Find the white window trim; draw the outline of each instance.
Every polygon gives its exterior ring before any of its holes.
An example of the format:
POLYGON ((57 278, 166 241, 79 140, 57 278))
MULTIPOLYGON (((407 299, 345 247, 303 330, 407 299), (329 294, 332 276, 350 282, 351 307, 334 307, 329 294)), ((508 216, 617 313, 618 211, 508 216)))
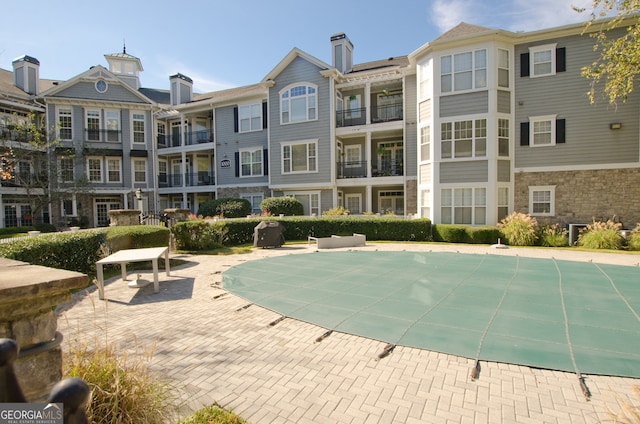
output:
MULTIPOLYGON (((489 189, 484 186, 474 186, 460 185, 462 186, 441 187, 439 195, 440 211, 438 212, 440 216, 440 221, 443 222, 442 211, 444 207, 451 209, 451 215, 452 221, 455 221, 455 209, 458 207, 471 208, 471 224, 461 224, 464 225, 486 225, 486 222, 489 208, 488 201, 489 189), (455 204, 455 191, 462 189, 471 189, 471 205, 465 205, 463 206, 455 204), (444 205, 442 200, 443 198, 442 194, 444 190, 451 190, 451 205, 445 206, 444 205), (476 210, 479 208, 485 208, 485 223, 477 223, 476 210), (477 196, 476 190, 484 190, 484 204, 476 204, 477 196)), ((459 224, 461 223, 451 222, 453 224, 459 224)))
POLYGON ((90 112, 97 112, 98 126, 97 130, 98 132, 98 140, 89 140, 88 133, 85 136, 87 141, 94 142, 103 142, 103 136, 101 132, 104 124, 103 122, 102 111, 99 109, 85 109, 85 116, 84 125, 85 131, 89 131, 89 127, 88 122, 90 112))
POLYGON ((102 157, 92 156, 88 156, 86 159, 86 168, 87 178, 90 183, 100 183, 104 182, 105 172, 104 167, 105 165, 102 157), (90 160, 98 160, 100 164, 100 178, 97 180, 92 180, 90 174, 91 176, 91 170, 89 164, 90 160))
POLYGON ((529 186, 529 214, 532 216, 555 216, 555 185, 548 186, 529 186), (534 207, 533 196, 534 192, 541 192, 544 191, 548 191, 550 194, 550 205, 548 213, 533 213, 534 207))
POLYGON ((252 211, 255 211, 255 213, 260 213, 260 204, 264 199, 264 193, 242 193, 244 194, 240 194, 240 198, 248 200, 251 204, 252 208, 252 211), (254 198, 256 198, 260 199, 260 201, 257 208, 253 208, 253 202, 254 198))
POLYGON ((145 145, 147 137, 147 124, 146 126, 147 119, 145 111, 131 111, 130 117, 131 125, 131 140, 132 144, 137 145, 145 145), (144 130, 143 129, 144 141, 140 142, 135 142, 135 137, 134 122, 140 121, 134 118, 134 115, 142 115, 143 117, 142 121, 144 130))
POLYGON ((60 215, 64 217, 69 216, 77 216, 77 203, 76 196, 74 195, 73 194, 71 199, 61 199, 60 202, 60 215), (72 210, 70 215, 66 215, 64 207, 64 202, 70 200, 72 203, 72 210))
POLYGON ((344 196, 344 204, 346 208, 350 210, 351 213, 360 214, 362 214, 363 211, 362 206, 362 194, 360 193, 345 193, 344 196), (349 200, 352 199, 357 199, 358 207, 358 211, 352 211, 349 207, 349 200))
POLYGON ((291 192, 283 192, 284 196, 290 197, 294 197, 294 199, 296 195, 303 195, 301 196, 307 195, 311 196, 316 195, 318 198, 318 202, 317 211, 313 213, 313 209, 310 204, 311 211, 309 211, 310 215, 308 216, 312 216, 314 215, 319 216, 322 210, 322 198, 321 191, 293 191, 291 192))
POLYGON ((131 172, 132 184, 146 184, 148 181, 148 163, 147 159, 141 158, 132 158, 131 163, 131 172), (145 177, 144 181, 136 181, 135 176, 136 178, 136 172, 135 163, 137 162, 143 162, 145 165, 144 174, 145 172, 145 177))
POLYGON ((62 140, 72 140, 73 138, 73 108, 62 108, 62 107, 57 109, 57 117, 58 131, 57 129, 58 137, 62 140), (69 116, 71 121, 71 127, 69 128, 71 131, 71 138, 63 138, 61 137, 59 125, 60 121, 61 112, 65 111, 63 112, 69 112, 69 114, 64 116, 69 116))
POLYGON ((262 105, 262 101, 257 102, 247 102, 238 104, 238 133, 244 133, 260 131, 263 129, 263 120, 264 118, 262 112, 263 110, 262 105), (250 129, 243 131, 241 123, 242 122, 241 113, 242 108, 246 108, 248 107, 250 111, 253 106, 257 106, 260 119, 260 122, 257 128, 252 128, 251 124, 252 122, 252 116, 250 112, 249 116, 249 128, 250 129))
POLYGON ((361 161, 362 163, 362 146, 358 144, 359 145, 348 145, 344 146, 344 166, 347 168, 351 168, 358 167, 362 166, 361 161), (359 162, 354 164, 353 161, 349 160, 349 150, 356 151, 358 152, 353 155, 357 158, 355 162, 359 162))
MULTIPOLYGON (((239 152, 240 165, 239 174, 240 178, 247 178, 260 177, 264 176, 264 166, 263 147, 255 147, 251 148, 240 149, 239 152), (247 153, 251 154, 255 152, 259 152, 260 162, 261 166, 261 170, 260 174, 254 174, 252 173, 247 175, 243 175, 242 162, 242 154, 247 153)), ((251 162, 251 166, 255 163, 251 162)), ((253 173, 253 165, 251 168, 253 173)))
POLYGON ((306 122, 317 121, 319 113, 318 112, 318 86, 315 84, 301 81, 296 83, 291 84, 284 88, 279 92, 280 122, 281 125, 285 125, 301 123, 306 122), (308 99, 309 95, 307 89, 306 99, 307 97, 306 110, 306 119, 297 121, 291 121, 291 99, 290 90, 299 86, 305 86, 308 90, 309 86, 315 90, 314 96, 315 98, 314 102, 315 118, 311 119, 309 117, 309 108, 310 110, 308 99), (282 96, 285 92, 289 92, 289 96, 287 100, 289 103, 289 118, 288 122, 283 122, 283 110, 282 106, 283 102, 283 98, 282 96))
POLYGON ((439 79, 440 91, 442 95, 451 95, 479 90, 486 90, 489 83, 488 79, 489 77, 489 50, 485 48, 480 48, 478 49, 467 50, 452 52, 448 54, 444 54, 439 57, 439 79), (455 67, 455 56, 467 53, 471 53, 472 58, 471 67, 471 88, 455 90, 455 75, 461 73, 461 71, 456 72, 455 67), (442 57, 451 57, 451 72, 444 74, 442 72, 442 57), (481 68, 476 66, 476 53, 480 51, 485 51, 485 66, 481 68), (476 71, 484 70, 486 74, 484 85, 476 87, 476 71), (442 75, 451 75, 451 90, 444 91, 442 87, 442 75))
POLYGON ((476 160, 479 158, 488 158, 489 141, 488 134, 490 122, 486 115, 482 115, 480 116, 470 116, 463 119, 449 120, 441 120, 439 127, 439 132, 438 137, 440 145, 439 153, 441 161, 455 161, 476 160), (455 137, 455 126, 457 122, 472 121, 472 152, 471 156, 462 156, 456 157, 455 152, 455 147, 457 139, 455 137), (446 158, 442 156, 442 124, 446 124, 451 123, 451 130, 452 138, 444 141, 451 141, 451 156, 446 158), (479 120, 485 120, 485 130, 487 131, 487 135, 485 138, 485 155, 477 155, 477 140, 484 138, 482 137, 477 137, 476 134, 477 127, 475 122, 479 120))
POLYGON ((58 158, 58 167, 59 173, 58 178, 57 178, 60 183, 69 183, 75 181, 75 172, 74 159, 69 157, 66 157, 62 158, 58 158), (67 160, 71 161, 71 165, 72 179, 70 180, 66 180, 62 178, 63 174, 62 169, 62 162, 63 160, 67 160))
POLYGON ((106 183, 121 183, 123 180, 123 173, 122 158, 120 157, 109 156, 104 158, 105 171, 103 174, 105 178, 106 183), (111 180, 109 174, 109 161, 113 161, 113 160, 117 161, 119 166, 118 176, 118 180, 111 180))
POLYGON ((547 76, 551 76, 556 74, 556 51, 557 43, 552 43, 554 44, 549 44, 537 46, 529 47, 530 73, 530 78, 534 78, 547 76), (534 57, 536 53, 542 52, 543 51, 551 51, 551 70, 549 73, 539 74, 535 74, 535 66, 534 57))
POLYGON ((305 140, 286 142, 281 142, 281 174, 284 175, 307 174, 314 173, 318 173, 319 164, 318 157, 318 139, 309 139, 305 140), (309 170, 309 156, 307 152, 307 170, 303 171, 294 171, 292 170, 288 172, 283 171, 285 168, 284 163, 285 165, 284 148, 287 146, 301 145, 302 144, 307 145, 311 144, 315 144, 315 150, 316 154, 315 159, 315 170, 309 170))
POLYGON ((111 143, 122 143, 122 122, 121 111, 116 109, 105 109, 103 113, 104 113, 104 119, 101 123, 102 128, 105 132, 104 139, 103 141, 111 143), (117 129, 111 129, 108 127, 110 118, 109 114, 115 114, 117 117, 117 129), (116 131, 117 141, 109 140, 110 131, 116 131))
POLYGON ((540 116, 529 117, 529 147, 547 147, 556 145, 556 125, 557 115, 546 115, 540 116), (534 123, 541 122, 545 122, 550 120, 551 127, 550 143, 546 144, 535 144, 534 131, 534 123))

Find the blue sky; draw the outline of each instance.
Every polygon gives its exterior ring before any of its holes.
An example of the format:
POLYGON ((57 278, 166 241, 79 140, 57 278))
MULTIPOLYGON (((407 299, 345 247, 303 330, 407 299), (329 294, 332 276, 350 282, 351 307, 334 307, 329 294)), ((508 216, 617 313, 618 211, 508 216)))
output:
POLYGON ((25 54, 35 57, 41 62, 40 77, 48 79, 69 79, 95 65, 107 65, 104 54, 121 52, 124 40, 128 53, 140 58, 144 68, 140 80, 144 87, 169 89, 169 75, 179 72, 193 78, 195 91, 203 92, 257 83, 293 48, 297 47, 330 64, 330 35, 344 31, 354 45, 354 62, 359 63, 408 54, 461 22, 514 31, 529 31, 586 21, 589 15, 576 13, 571 6, 590 6, 591 0, 377 0, 334 2, 310 2, 303 0, 198 0, 168 1, 112 0, 108 2, 91 2, 84 0, 37 0, 26 3, 13 1, 3 3, 0 30, 0 68, 10 70, 12 60, 25 54))

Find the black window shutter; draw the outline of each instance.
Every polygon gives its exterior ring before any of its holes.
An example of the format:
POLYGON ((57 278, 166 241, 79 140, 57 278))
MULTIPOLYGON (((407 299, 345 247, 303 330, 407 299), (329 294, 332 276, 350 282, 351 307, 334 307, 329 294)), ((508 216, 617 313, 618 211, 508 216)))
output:
POLYGON ((555 139, 556 144, 563 143, 567 142, 566 141, 566 120, 564 119, 560 119, 556 120, 556 141, 555 139))
POLYGON ((520 77, 526 77, 530 76, 530 54, 528 53, 524 53, 520 55, 521 73, 520 77))
POLYGON ((239 152, 235 152, 235 176, 238 177, 240 176, 240 156, 239 152))
POLYGON ((530 136, 529 131, 529 122, 523 122, 520 124, 521 136, 520 145, 523 146, 527 146, 530 144, 529 140, 530 136))
POLYGON ((263 129, 267 129, 268 126, 267 121, 268 123, 267 112, 267 104, 268 103, 264 102, 262 104, 262 115, 263 125, 263 129))
POLYGON ((268 175, 268 149, 263 149, 263 175, 268 175))
POLYGON ((234 107, 234 131, 236 134, 239 130, 238 113, 238 107, 234 107))
POLYGON ((566 48, 562 47, 564 48, 557 48, 556 51, 556 72, 565 72, 566 70, 566 48))

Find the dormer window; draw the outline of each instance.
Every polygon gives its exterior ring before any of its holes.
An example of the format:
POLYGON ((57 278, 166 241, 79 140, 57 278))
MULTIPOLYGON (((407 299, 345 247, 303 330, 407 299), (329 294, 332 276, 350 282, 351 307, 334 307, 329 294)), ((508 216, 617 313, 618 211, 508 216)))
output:
POLYGON ((296 85, 285 90, 280 93, 281 101, 281 124, 285 124, 308 121, 317 120, 317 89, 315 85, 296 85))

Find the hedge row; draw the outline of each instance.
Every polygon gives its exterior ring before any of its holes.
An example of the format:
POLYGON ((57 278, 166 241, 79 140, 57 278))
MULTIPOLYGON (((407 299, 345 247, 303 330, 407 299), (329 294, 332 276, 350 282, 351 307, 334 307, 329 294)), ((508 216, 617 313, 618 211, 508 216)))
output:
POLYGON ((95 273, 95 262, 113 252, 124 249, 148 247, 168 246, 170 233, 167 228, 159 226, 129 226, 125 227, 115 227, 75 232, 70 232, 43 234, 37 237, 23 238, 0 244, 0 256, 33 264, 90 274, 95 273))
POLYGON ((499 238, 504 238, 501 234, 500 230, 496 227, 487 226, 481 227, 473 227, 464 225, 448 224, 436 224, 432 226, 433 241, 440 242, 479 244, 496 244, 499 238))
MULTIPOLYGON (((383 218, 347 217, 329 217, 325 218, 293 217, 282 219, 269 218, 265 220, 278 221, 283 225, 285 240, 294 241, 305 241, 309 236, 320 237, 328 237, 332 235, 351 235, 355 233, 366 235, 368 240, 411 241, 431 241, 431 221, 427 219, 420 219, 408 220, 393 218, 383 218)), ((214 247, 219 244, 230 245, 248 244, 253 242, 255 226, 265 219, 258 218, 252 219, 232 219, 208 222, 204 221, 188 221, 175 224, 171 229, 176 241, 176 248, 183 250, 202 250, 204 245, 214 247)))

